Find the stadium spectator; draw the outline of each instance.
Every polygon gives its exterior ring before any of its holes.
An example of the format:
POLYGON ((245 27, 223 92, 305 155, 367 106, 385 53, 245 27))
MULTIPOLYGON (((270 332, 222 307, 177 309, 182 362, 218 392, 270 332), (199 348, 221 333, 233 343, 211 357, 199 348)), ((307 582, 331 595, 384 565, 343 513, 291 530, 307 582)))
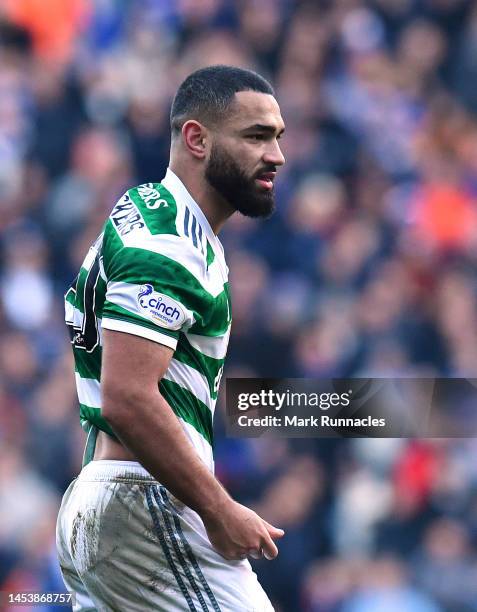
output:
MULTIPOLYGON (((61 309, 63 294, 107 212, 126 186, 162 177, 168 161, 168 110, 173 92, 186 74, 205 64, 226 63, 254 68, 274 81, 287 129, 282 142, 287 163, 277 186, 277 213, 268 223, 254 226, 237 216, 220 235, 229 256, 234 322, 226 376, 473 376, 477 369, 477 91, 476 86, 477 8, 466 0, 315 2, 300 0, 108 1, 2 0, 0 10, 0 590, 62 590, 53 552, 53 525, 64 485, 78 472, 84 441, 78 422, 68 342, 61 309)), ((271 522, 278 521, 288 530, 276 562, 255 566, 278 611, 333 612, 477 612, 476 440, 238 440, 224 437, 223 393, 217 408, 217 472, 233 495, 260 509, 271 522)), ((475 407, 455 406, 461 418, 475 407)))

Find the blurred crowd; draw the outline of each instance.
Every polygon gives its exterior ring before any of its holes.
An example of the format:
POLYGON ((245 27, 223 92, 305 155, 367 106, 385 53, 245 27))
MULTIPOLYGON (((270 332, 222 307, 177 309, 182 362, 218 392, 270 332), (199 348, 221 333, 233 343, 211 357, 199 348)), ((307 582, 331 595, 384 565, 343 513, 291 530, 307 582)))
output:
MULTIPOLYGON (((0 0, 0 591, 62 591, 54 546, 55 519, 62 493, 80 468, 84 437, 79 422, 71 353, 63 320, 63 295, 116 199, 131 185, 162 179, 168 162, 170 101, 185 75, 204 65, 226 63, 255 69, 273 82, 287 127, 282 143, 287 162, 276 183, 277 213, 265 223, 234 216, 221 234, 231 272, 234 323, 226 376, 291 377, 369 376, 472 377, 477 370, 477 3, 461 0, 0 0)), ((216 471, 231 493, 286 531, 277 561, 253 563, 278 612, 477 612, 477 442, 473 439, 347 439, 241 440, 224 437, 223 398, 217 404, 216 471)))

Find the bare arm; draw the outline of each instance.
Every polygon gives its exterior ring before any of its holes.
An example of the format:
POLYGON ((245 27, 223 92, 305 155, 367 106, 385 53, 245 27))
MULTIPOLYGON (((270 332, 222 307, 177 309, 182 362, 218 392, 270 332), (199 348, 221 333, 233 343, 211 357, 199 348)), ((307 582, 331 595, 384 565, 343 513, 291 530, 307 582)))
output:
POLYGON ((104 330, 101 384, 103 397, 102 415, 109 423, 119 438, 145 468, 178 498, 199 513, 225 500, 228 496, 195 451, 173 411, 159 392, 158 383, 166 371, 173 353, 172 349, 134 335, 104 330), (199 481, 202 487, 196 486, 199 481))
POLYGON ((264 554, 270 558, 276 556, 277 550, 271 537, 281 537, 283 533, 271 526, 252 511, 234 502, 200 458, 187 437, 179 421, 166 401, 159 392, 158 383, 166 371, 173 353, 170 348, 137 336, 105 329, 103 333, 103 347, 101 380, 103 405, 102 414, 122 442, 145 468, 174 495, 201 516, 213 546, 226 558, 239 558, 254 550, 264 549, 264 554))

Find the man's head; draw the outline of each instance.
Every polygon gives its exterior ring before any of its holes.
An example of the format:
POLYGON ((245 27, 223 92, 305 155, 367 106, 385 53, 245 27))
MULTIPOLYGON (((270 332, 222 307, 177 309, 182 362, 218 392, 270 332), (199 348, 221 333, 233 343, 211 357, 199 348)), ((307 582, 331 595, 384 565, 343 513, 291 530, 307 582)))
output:
POLYGON ((182 147, 190 162, 194 161, 200 168, 206 181, 219 193, 232 208, 248 216, 259 217, 269 216, 274 207, 273 181, 277 167, 285 162, 278 143, 284 127, 272 86, 259 75, 251 71, 229 66, 212 66, 197 71, 186 78, 179 88, 172 104, 171 115, 172 147, 182 147))

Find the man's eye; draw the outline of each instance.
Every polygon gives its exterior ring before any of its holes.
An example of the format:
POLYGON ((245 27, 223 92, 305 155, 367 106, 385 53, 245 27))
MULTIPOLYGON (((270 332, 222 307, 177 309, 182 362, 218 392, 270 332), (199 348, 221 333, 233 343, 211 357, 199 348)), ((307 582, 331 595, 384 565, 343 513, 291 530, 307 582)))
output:
POLYGON ((259 141, 264 140, 264 135, 262 134, 253 134, 249 135, 249 137, 250 139, 259 141))

